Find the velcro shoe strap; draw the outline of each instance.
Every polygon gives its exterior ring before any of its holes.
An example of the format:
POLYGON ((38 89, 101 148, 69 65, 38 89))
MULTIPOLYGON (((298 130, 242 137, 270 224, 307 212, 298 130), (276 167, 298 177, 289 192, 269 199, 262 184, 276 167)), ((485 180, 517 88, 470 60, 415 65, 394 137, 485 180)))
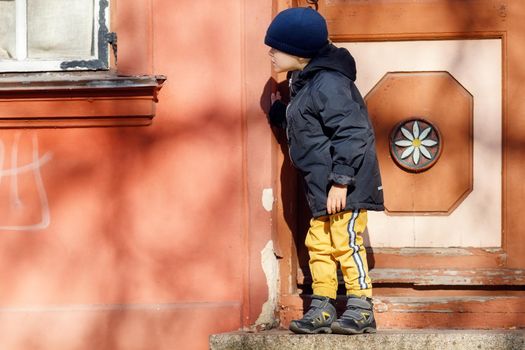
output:
POLYGON ((323 307, 326 305, 330 304, 330 299, 327 297, 315 295, 312 295, 312 297, 310 307, 323 307))
POLYGON ((358 298, 354 297, 350 297, 347 301, 347 308, 349 307, 353 307, 368 310, 372 310, 373 308, 373 304, 365 299, 358 298))
POLYGON ((363 319, 363 315, 361 313, 354 309, 348 309, 342 314, 341 319, 359 320, 363 319))
POLYGON ((312 299, 310 306, 310 307, 314 307, 318 308, 323 306, 324 303, 325 305, 325 301, 317 299, 312 299))

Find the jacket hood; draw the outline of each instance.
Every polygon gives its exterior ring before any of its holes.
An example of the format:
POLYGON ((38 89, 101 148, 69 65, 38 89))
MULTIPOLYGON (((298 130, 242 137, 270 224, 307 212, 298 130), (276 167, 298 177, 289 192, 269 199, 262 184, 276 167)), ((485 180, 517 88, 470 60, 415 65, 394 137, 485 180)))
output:
POLYGON ((302 71, 297 71, 291 72, 291 81, 290 88, 291 96, 294 97, 310 79, 314 77, 319 71, 326 70, 338 71, 354 82, 356 79, 356 67, 355 60, 347 49, 337 47, 332 44, 328 44, 314 57, 302 71))
POLYGON ((337 71, 343 74, 353 81, 356 81, 356 65, 354 59, 347 49, 337 47, 332 44, 328 44, 312 59, 299 76, 304 79, 310 78, 321 70, 330 70, 337 71))

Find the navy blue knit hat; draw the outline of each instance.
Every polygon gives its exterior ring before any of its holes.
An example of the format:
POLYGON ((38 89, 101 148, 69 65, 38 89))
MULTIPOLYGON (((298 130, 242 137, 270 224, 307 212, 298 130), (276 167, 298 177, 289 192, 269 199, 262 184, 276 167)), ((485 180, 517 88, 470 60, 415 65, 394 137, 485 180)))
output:
POLYGON ((328 33, 325 19, 316 11, 310 8, 304 8, 290 8, 283 11, 276 16, 268 28, 265 39, 265 44, 280 51, 299 57, 310 58, 316 55, 328 42, 328 33))

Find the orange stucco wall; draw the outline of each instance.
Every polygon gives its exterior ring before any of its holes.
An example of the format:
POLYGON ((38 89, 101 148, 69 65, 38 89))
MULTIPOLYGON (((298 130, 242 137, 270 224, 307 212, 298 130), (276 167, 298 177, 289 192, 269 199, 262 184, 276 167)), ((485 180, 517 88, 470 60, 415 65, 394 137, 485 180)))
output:
POLYGON ((260 206, 260 192, 271 185, 271 137, 260 104, 262 90, 270 72, 261 35, 271 15, 271 1, 254 2, 198 0, 128 0, 114 3, 113 22, 119 36, 119 72, 126 74, 165 74, 169 79, 161 91, 153 126, 138 128, 119 128, 2 130, 0 134, 0 157, 2 161, 0 228, 0 342, 5 349, 207 349, 208 334, 238 329, 255 321, 267 296, 266 281, 260 265, 259 252, 271 237, 270 214, 260 206), (246 18, 245 12, 259 8, 256 18, 246 18))

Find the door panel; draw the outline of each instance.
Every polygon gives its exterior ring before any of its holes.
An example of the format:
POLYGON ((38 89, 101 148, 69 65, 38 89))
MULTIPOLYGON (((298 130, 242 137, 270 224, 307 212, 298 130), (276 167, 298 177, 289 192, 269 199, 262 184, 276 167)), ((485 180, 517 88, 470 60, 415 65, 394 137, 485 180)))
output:
POLYGON ((356 59, 358 71, 357 85, 369 104, 370 116, 375 126, 380 164, 384 183, 386 208, 390 209, 403 197, 411 196, 415 214, 407 210, 402 212, 370 213, 369 240, 373 247, 501 247, 501 147, 502 103, 501 40, 496 39, 480 40, 455 40, 337 43, 349 49, 356 59), (416 116, 429 119, 441 132, 443 147, 441 156, 433 167, 425 171, 414 173, 401 169, 394 161, 389 151, 391 130, 400 122, 416 116), (467 153, 465 140, 470 136, 466 133, 456 134, 461 125, 457 120, 463 116, 455 115, 462 107, 457 99, 447 94, 454 86, 445 86, 443 91, 439 91, 440 81, 436 83, 435 92, 425 92, 431 98, 427 101, 421 101, 425 83, 417 85, 412 84, 405 88, 393 81, 388 81, 389 96, 397 104, 400 115, 390 113, 395 107, 385 95, 373 101, 375 105, 370 105, 370 93, 388 72, 401 72, 405 75, 415 72, 448 72, 473 98, 473 152, 471 164, 459 169, 454 163, 465 164, 470 158, 460 158, 460 154, 467 153), (417 213, 418 202, 427 207, 447 196, 451 198, 443 204, 452 203, 457 197, 460 202, 454 210, 434 213, 430 212, 417 213), (463 187, 455 189, 465 176, 465 171, 473 171, 473 189, 462 199, 457 196, 467 190, 463 187), (378 105, 383 105, 388 112, 381 112, 378 105))

